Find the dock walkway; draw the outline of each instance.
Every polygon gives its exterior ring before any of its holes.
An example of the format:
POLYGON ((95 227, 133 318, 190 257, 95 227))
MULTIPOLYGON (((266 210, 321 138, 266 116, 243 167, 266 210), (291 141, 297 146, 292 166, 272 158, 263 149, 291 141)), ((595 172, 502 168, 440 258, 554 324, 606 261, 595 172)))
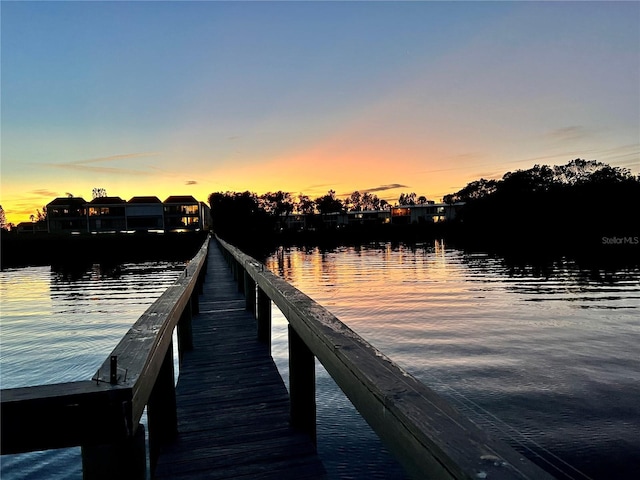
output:
POLYGON ((245 299, 238 289, 217 245, 212 241, 209 249, 207 273, 198 314, 192 318, 193 350, 185 352, 181 364, 176 391, 178 426, 178 439, 161 449, 154 479, 190 479, 195 478, 218 479, 326 479, 325 471, 309 436, 292 428, 289 421, 289 397, 285 386, 266 345, 257 341, 255 317, 245 309, 245 299))

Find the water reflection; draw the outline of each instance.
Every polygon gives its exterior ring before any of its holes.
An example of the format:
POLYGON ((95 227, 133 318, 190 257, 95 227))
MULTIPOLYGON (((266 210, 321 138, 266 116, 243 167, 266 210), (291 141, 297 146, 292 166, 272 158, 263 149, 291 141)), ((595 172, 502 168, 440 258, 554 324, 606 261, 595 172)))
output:
POLYGON ((177 277, 184 267, 182 263, 157 263, 106 265, 95 264, 81 268, 33 267, 0 271, 2 302, 2 350, 0 357, 2 368, 1 384, 3 388, 88 379, 92 375, 120 338, 145 310, 177 277))
MULTIPOLYGON (((539 263, 514 261, 480 252, 471 253, 449 248, 442 241, 418 245, 380 244, 330 249, 283 249, 267 260, 266 265, 305 292, 407 370, 447 398, 480 425, 499 436, 561 478, 632 478, 640 468, 640 405, 640 358, 637 354, 640 341, 640 271, 636 268, 583 267, 572 260, 560 258, 539 263)), ((335 425, 344 420, 333 417, 335 425)))
MULTIPOLYGON (((151 262, 139 264, 93 264, 67 267, 55 266, 19 268, 0 271, 0 295, 2 302, 0 365, 0 388, 10 388, 90 379, 120 339, 146 309, 182 272, 184 265, 179 262, 151 262)), ((3 479, 45 478, 56 479, 82 478, 80 448, 72 448, 3 456, 0 473, 3 479)))

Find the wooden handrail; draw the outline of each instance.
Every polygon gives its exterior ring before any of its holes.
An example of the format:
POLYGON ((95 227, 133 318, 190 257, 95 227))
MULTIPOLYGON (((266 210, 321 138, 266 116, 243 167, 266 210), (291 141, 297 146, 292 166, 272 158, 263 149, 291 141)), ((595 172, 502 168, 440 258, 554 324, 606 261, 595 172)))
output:
POLYGON ((264 268, 262 264, 233 246, 218 238, 220 248, 230 256, 235 269, 243 270, 236 275, 241 282, 243 274, 248 275, 257 287, 258 295, 265 294, 277 305, 297 335, 324 367, 410 475, 415 478, 462 479, 480 478, 499 479, 549 479, 553 477, 502 441, 490 437, 475 424, 461 414, 446 401, 403 369, 357 334, 327 310, 281 278, 264 268))
POLYGON ((182 274, 141 316, 123 337, 92 378, 94 382, 111 383, 111 359, 115 356, 117 360, 117 386, 131 388, 133 397, 132 422, 136 425, 149 398, 159 371, 172 340, 172 334, 196 287, 196 283, 204 265, 208 249, 208 240, 189 263, 182 274))
POLYGON ((2 412, 0 454, 16 453, 81 445, 85 446, 115 443, 129 439, 135 435, 144 408, 148 403, 168 355, 172 355, 172 332, 181 320, 189 321, 192 303, 197 300, 198 286, 204 275, 209 242, 208 236, 200 250, 188 264, 183 273, 142 315, 120 341, 91 380, 39 386, 4 389, 0 391, 0 407, 2 412), (185 319, 185 312, 189 312, 189 319, 185 319))

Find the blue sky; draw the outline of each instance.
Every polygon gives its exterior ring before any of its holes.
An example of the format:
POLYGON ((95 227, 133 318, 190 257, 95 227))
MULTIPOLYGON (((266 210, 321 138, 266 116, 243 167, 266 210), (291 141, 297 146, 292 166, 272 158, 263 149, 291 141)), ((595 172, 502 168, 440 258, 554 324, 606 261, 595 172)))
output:
POLYGON ((319 197, 332 187, 340 194, 399 185, 377 193, 391 200, 410 190, 436 200, 481 177, 499 177, 507 171, 539 164, 563 164, 574 158, 595 159, 639 173, 640 152, 640 2, 13 2, 1 1, 2 34, 2 150, 0 202, 11 222, 20 220, 65 191, 90 199, 92 187, 104 187, 111 196, 191 194, 203 201, 213 191, 239 190, 264 191, 283 190, 319 197))

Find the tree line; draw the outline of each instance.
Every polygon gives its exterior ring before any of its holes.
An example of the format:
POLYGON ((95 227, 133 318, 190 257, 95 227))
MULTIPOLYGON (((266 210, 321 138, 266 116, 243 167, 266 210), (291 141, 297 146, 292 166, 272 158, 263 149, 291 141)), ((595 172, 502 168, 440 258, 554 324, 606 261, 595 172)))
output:
MULTIPOLYGON (((505 173, 501 179, 481 179, 473 181, 457 192, 446 195, 442 200, 446 203, 465 202, 451 228, 461 241, 471 240, 517 248, 535 248, 552 243, 568 246, 586 242, 601 243, 604 236, 634 237, 638 235, 637 211, 640 204, 640 176, 635 176, 627 169, 612 166, 593 160, 576 159, 559 166, 535 165, 529 169, 505 173)), ((321 214, 354 211, 391 209, 391 205, 370 192, 354 192, 343 200, 338 199, 334 190, 329 190, 327 194, 314 199, 302 194, 296 197, 290 193, 279 191, 259 195, 249 192, 216 192, 209 196, 213 228, 222 235, 233 232, 236 236, 252 236, 273 230, 278 217, 283 214, 321 214)), ((427 197, 413 193, 402 193, 396 205, 414 205, 429 203, 427 197)))
POLYGON ((636 257, 640 254, 638 212, 640 205, 640 176, 634 176, 628 169, 615 167, 593 160, 576 159, 560 166, 536 165, 529 169, 505 173, 500 180, 481 179, 471 182, 459 191, 444 198, 445 202, 466 202, 457 219, 465 241, 478 241, 501 248, 518 249, 562 249, 566 251, 584 248, 589 249, 607 245, 607 239, 615 238, 630 246, 636 257))
MULTIPOLYGON (((371 210, 389 210, 392 205, 384 199, 380 199, 377 195, 367 192, 354 191, 343 200, 338 199, 335 190, 330 190, 325 195, 312 199, 308 195, 302 194, 295 196, 289 192, 280 191, 267 193, 260 195, 247 191, 243 192, 216 192, 209 195, 209 204, 213 209, 219 206, 232 207, 236 203, 240 211, 247 208, 278 216, 289 214, 301 214, 305 215, 316 214, 355 212, 371 210)), ((401 193, 395 205, 408 205, 425 204, 429 201, 426 196, 418 196, 414 192, 410 193, 401 193)))

